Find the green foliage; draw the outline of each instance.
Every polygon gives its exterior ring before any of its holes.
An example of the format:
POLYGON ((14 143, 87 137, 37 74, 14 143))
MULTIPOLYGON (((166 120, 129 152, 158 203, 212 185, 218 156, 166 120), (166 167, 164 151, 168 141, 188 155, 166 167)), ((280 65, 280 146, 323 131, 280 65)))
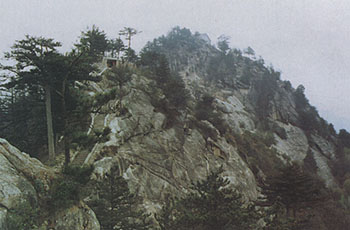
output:
POLYGON ((255 103, 255 111, 260 123, 264 126, 263 129, 267 128, 267 118, 269 117, 271 110, 271 103, 273 99, 277 89, 278 88, 276 76, 268 72, 265 72, 261 78, 255 80, 253 84, 254 89, 253 100, 255 103))
POLYGON ((10 61, 15 62, 15 65, 5 66, 1 66, 1 70, 9 71, 14 75, 8 79, 9 81, 5 86, 12 89, 24 92, 33 91, 37 93, 40 92, 45 101, 46 113, 45 115, 47 124, 46 128, 47 130, 47 135, 49 154, 50 157, 54 157, 54 140, 53 119, 51 106, 52 106, 52 94, 54 86, 58 83, 61 77, 67 70, 67 65, 65 65, 65 57, 57 52, 57 48, 61 46, 60 42, 55 42, 52 38, 48 39, 41 37, 34 37, 27 35, 25 39, 21 40, 15 42, 10 53, 6 53, 5 56, 10 61))
POLYGON ((346 194, 349 196, 350 196, 350 178, 349 178, 345 180, 343 186, 344 189, 346 194))
POLYGON ((37 157, 40 152, 40 147, 44 146, 47 142, 45 115, 45 109, 41 93, 37 92, 29 92, 26 94, 17 92, 14 90, 8 90, 8 96, 2 98, 0 102, 4 107, 0 112, 0 136, 8 140, 12 144, 18 148, 27 152, 33 157, 37 157), (21 129, 21 133, 17 131, 21 129))
POLYGON ((125 50, 123 58, 122 56, 122 60, 123 62, 134 63, 138 63, 139 58, 136 53, 135 50, 131 49, 132 48, 128 48, 126 49, 125 50))
POLYGON ((114 66, 110 69, 108 71, 106 74, 106 78, 114 82, 119 86, 121 87, 122 86, 126 83, 131 80, 131 77, 134 72, 135 72, 130 65, 126 64, 122 64, 120 65, 114 66))
POLYGON ((266 183, 262 186, 262 192, 265 196, 264 207, 268 206, 265 221, 267 224, 265 229, 279 230, 290 229, 300 230, 307 229, 333 229, 342 230, 348 228, 349 220, 349 214, 340 204, 338 200, 343 201, 340 197, 344 197, 339 189, 333 201, 331 194, 325 188, 323 183, 318 178, 311 175, 302 170, 298 165, 292 165, 281 169, 279 174, 267 178, 266 183), (293 216, 289 215, 291 210, 293 210, 293 216))
POLYGON ((185 84, 182 78, 177 74, 173 73, 169 78, 162 88, 165 95, 171 107, 175 107, 178 110, 183 110, 185 109, 190 96, 189 95, 189 91, 185 88, 185 84))
POLYGON ((330 123, 328 128, 329 130, 330 135, 335 136, 337 135, 336 131, 333 124, 331 123, 330 123))
POLYGON ((303 85, 299 85, 296 90, 294 94, 295 102, 297 111, 298 110, 305 109, 309 103, 307 98, 306 97, 304 91, 305 93, 305 87, 303 85))
POLYGON ((336 135, 333 125, 328 124, 324 119, 320 117, 316 108, 310 105, 308 100, 305 95, 305 88, 303 85, 299 85, 294 93, 294 98, 296 106, 296 111, 298 112, 299 116, 299 122, 300 122, 299 126, 304 130, 309 132, 314 131, 315 131, 321 136, 327 138, 331 135, 336 135))
POLYGON ((117 90, 116 88, 113 88, 109 90, 104 92, 99 92, 94 95, 93 100, 92 106, 95 107, 102 107, 100 106, 104 105, 111 100, 115 99, 118 95, 117 90))
POLYGON ((310 214, 306 214, 301 218, 298 219, 291 217, 285 215, 285 209, 282 203, 278 201, 275 202, 275 203, 266 210, 264 220, 266 224, 263 229, 268 230, 294 230, 309 229, 311 228, 307 228, 309 224, 311 216, 310 214))
POLYGON ((29 203, 30 202, 21 202, 16 206, 12 209, 8 210, 6 221, 7 226, 6 230, 28 230, 37 229, 39 224, 39 219, 38 221, 39 213, 39 209, 35 208, 32 207, 29 203))
POLYGON ((248 55, 254 56, 255 54, 255 52, 250 46, 246 48, 246 50, 245 48, 243 52, 248 55))
POLYGON ((60 64, 62 63, 62 56, 57 52, 57 48, 61 46, 61 43, 57 42, 50 38, 36 37, 26 35, 26 38, 15 42, 10 53, 5 53, 5 58, 16 62, 16 66, 1 66, 5 70, 9 70, 14 73, 16 73, 15 77, 10 80, 12 81, 6 85, 11 88, 15 86, 20 87, 27 85, 38 85, 53 84, 58 79, 60 74, 62 71, 60 64))
POLYGON ((82 147, 86 149, 89 149, 96 143, 97 139, 95 135, 89 135, 85 132, 81 131, 76 131, 72 133, 70 139, 71 137, 71 147, 74 148, 82 147))
POLYGON ((347 148, 350 148, 350 133, 346 131, 348 130, 342 129, 339 130, 338 139, 341 145, 347 148))
POLYGON ((86 131, 75 130, 69 135, 70 141, 70 147, 76 149, 78 149, 78 147, 85 149, 90 149, 98 142, 104 142, 108 141, 108 135, 109 135, 111 131, 109 127, 106 127, 101 130, 97 130, 95 129, 89 134, 86 133, 86 131))
POLYGON ((225 86, 229 86, 234 87, 234 79, 236 75, 236 70, 235 63, 237 62, 236 57, 233 52, 229 52, 226 54, 227 53, 222 53, 219 55, 211 57, 207 69, 206 81, 207 80, 211 82, 220 82, 225 86))
POLYGON ((79 196, 79 183, 69 178, 64 177, 64 178, 57 179, 53 184, 51 190, 51 194, 52 210, 55 211, 64 209, 69 207, 75 204, 79 201, 80 197, 79 196))
POLYGON ((11 52, 4 56, 15 61, 17 65, 11 66, 2 66, 3 69, 17 74, 13 77, 8 76, 9 81, 6 87, 11 88, 11 94, 15 95, 6 103, 7 109, 4 119, 0 119, 0 127, 4 127, 4 136, 11 140, 13 144, 29 152, 34 152, 45 151, 43 142, 49 142, 51 147, 49 149, 53 156, 53 148, 54 136, 64 136, 65 153, 69 151, 69 134, 73 132, 71 127, 78 127, 77 122, 86 121, 86 111, 79 111, 81 106, 73 106, 77 101, 76 92, 78 88, 73 86, 77 80, 99 80, 88 75, 94 70, 92 64, 96 59, 94 58, 102 54, 101 42, 105 36, 96 26, 90 31, 83 33, 79 44, 76 45, 76 49, 64 55, 59 53, 57 49, 61 44, 49 38, 26 36, 26 38, 15 43, 11 52), (30 131, 29 135, 24 132, 17 134, 13 130, 18 130, 17 125, 21 125, 21 130, 30 131), (13 106, 22 111, 16 115, 14 114, 15 110, 10 108, 13 106), (48 117, 48 122, 53 124, 53 130, 50 129, 51 125, 45 126, 45 121, 48 117), (46 110, 46 117, 45 115, 45 106, 51 110, 46 110), (12 115, 16 119, 7 119, 12 115), (42 134, 48 130, 47 136, 42 134), (42 105, 45 98, 46 106, 42 105), (23 107, 19 105, 25 103, 23 107), (39 110, 42 114, 38 114, 39 110))
POLYGON ((108 41, 108 51, 110 51, 112 57, 116 57, 118 58, 120 57, 120 53, 124 51, 125 50, 125 46, 123 42, 120 38, 115 38, 117 39, 112 39, 108 41))
POLYGON ((301 128, 307 131, 311 131, 318 128, 318 123, 316 119, 318 115, 318 114, 315 108, 313 107, 311 107, 309 111, 299 111, 299 116, 300 124, 301 128))
POLYGON ((266 230, 298 230, 307 229, 311 229, 313 228, 308 228, 310 225, 309 220, 310 222, 310 216, 306 216, 302 218, 298 219, 297 219, 290 217, 286 217, 282 215, 281 214, 282 209, 276 210, 272 210, 275 211, 270 213, 273 215, 272 219, 267 219, 266 224, 267 225, 263 228, 266 230))
POLYGON ((274 123, 274 124, 271 129, 272 129, 272 131, 278 135, 281 139, 286 140, 287 138, 287 134, 285 129, 274 123))
POLYGON ((279 175, 271 176, 267 179, 262 187, 262 192, 266 197, 267 203, 272 204, 278 201, 283 204, 287 211, 287 218, 289 215, 289 211, 293 209, 294 219, 298 210, 302 208, 310 207, 324 200, 324 197, 322 193, 324 186, 320 181, 306 173, 297 165, 293 165, 288 167, 281 169, 279 175))
MULTIPOLYGON (((117 89, 113 88, 108 91, 102 93, 98 93, 92 97, 87 94, 84 90, 78 89, 73 89, 69 88, 69 93, 66 97, 66 102, 67 117, 66 121, 68 125, 65 130, 67 139, 69 139, 69 143, 66 143, 69 148, 77 149, 75 148, 80 147, 87 149, 91 148, 96 142, 100 140, 99 134, 104 130, 101 130, 96 133, 92 131, 88 136, 87 132, 87 128, 90 123, 90 118, 89 114, 93 112, 98 112, 104 104, 110 100, 115 98, 117 89)), ((62 123, 58 123, 57 126, 62 126, 62 123)))
POLYGON ((101 130, 93 130, 94 133, 97 138, 97 142, 107 142, 109 140, 108 136, 111 132, 111 129, 109 127, 105 127, 101 130))
MULTIPOLYGON (((221 117, 222 115, 219 111, 215 111, 214 104, 215 98, 208 94, 204 94, 201 98, 197 103, 195 109, 195 117, 200 121, 206 120, 213 124, 215 128, 217 128, 221 134, 224 134, 227 130, 227 128, 225 124, 224 125, 224 121, 221 117)), ((209 135, 212 139, 216 140, 217 139, 213 135, 209 135)), ((203 133, 208 134, 209 134, 207 131, 202 129, 203 133)), ((198 126, 198 128, 206 128, 202 126, 198 126)))
POLYGON ((220 37, 219 35, 218 42, 218 47, 223 54, 225 54, 230 50, 229 43, 229 39, 231 38, 225 35, 221 35, 220 37))
POLYGON ((145 47, 144 46, 143 52, 147 51, 151 51, 161 53, 165 53, 168 51, 172 51, 178 49, 180 48, 178 47, 186 47, 188 51, 192 52, 196 50, 199 46, 199 44, 204 41, 202 41, 195 36, 193 36, 190 30, 186 28, 181 28, 178 26, 172 29, 167 35, 168 36, 162 36, 158 38, 153 40, 153 42, 148 42, 145 47))
POLYGON ((93 169, 94 169, 92 165, 90 166, 82 166, 70 165, 64 167, 63 172, 64 175, 69 177, 75 181, 83 185, 87 183, 89 181, 91 173, 92 173, 93 169))
POLYGON ((186 197, 178 199, 163 206, 162 212, 156 218, 160 225, 161 229, 172 230, 172 229, 183 230, 189 229, 198 230, 210 230, 215 229, 219 230, 230 229, 252 229, 256 227, 256 223, 259 217, 253 206, 244 204, 242 197, 238 192, 228 188, 229 181, 220 177, 221 170, 212 173, 203 181, 193 184, 192 191, 186 197))
POLYGON ((144 230, 151 229, 149 221, 147 219, 150 215, 144 214, 142 210, 138 210, 137 205, 138 201, 138 197, 130 192, 126 181, 122 177, 117 175, 117 169, 113 166, 105 181, 97 184, 98 199, 89 203, 96 214, 101 226, 101 230, 111 230, 115 229, 126 230, 144 230))
POLYGON ((93 25, 91 29, 88 28, 88 30, 84 32, 81 33, 80 40, 78 44, 76 44, 76 46, 80 52, 84 54, 84 56, 89 57, 89 61, 91 64, 99 60, 99 59, 108 48, 108 43, 105 32, 100 30, 97 26, 93 25))
MULTIPOLYGON (((343 147, 341 143, 337 149, 336 154, 336 160, 331 163, 333 163, 332 168, 332 174, 337 178, 341 185, 347 178, 347 176, 350 172, 350 149, 346 147, 343 147)), ((338 142, 342 142, 341 140, 338 142)))
MULTIPOLYGON (((143 51, 141 54, 140 64, 150 72, 153 80, 155 80, 157 85, 163 92, 166 100, 152 101, 153 105, 166 114, 169 122, 174 123, 179 112, 184 110, 190 97, 188 90, 185 88, 185 84, 182 78, 176 73, 171 73, 168 61, 165 55, 160 54, 153 51, 143 51)), ((173 125, 168 123, 168 127, 172 127, 170 126, 173 125)))
POLYGON ((232 138, 229 138, 230 141, 237 146, 239 154, 248 164, 253 173, 258 176, 259 169, 263 171, 265 175, 272 175, 276 174, 278 170, 278 166, 283 164, 280 158, 277 157, 277 153, 275 149, 270 147, 274 142, 273 135, 269 134, 255 134, 247 131, 240 135, 236 135, 232 138))
POLYGON ((243 71, 242 75, 239 79, 241 82, 247 85, 250 85, 251 82, 254 78, 254 74, 253 74, 251 69, 249 68, 244 68, 243 71))
POLYGON ((51 210, 55 211, 67 208, 77 203, 80 199, 80 191, 83 186, 88 182, 91 174, 93 170, 93 166, 82 166, 84 167, 77 166, 73 166, 67 165, 63 170, 63 175, 53 181, 50 191, 50 204, 52 205, 51 210))

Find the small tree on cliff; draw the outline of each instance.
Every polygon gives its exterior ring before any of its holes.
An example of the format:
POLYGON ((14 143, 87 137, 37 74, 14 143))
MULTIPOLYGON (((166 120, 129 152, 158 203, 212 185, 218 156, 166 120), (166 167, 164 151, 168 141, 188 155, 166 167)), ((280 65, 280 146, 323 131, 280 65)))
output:
POLYGON ((147 222, 148 215, 144 214, 141 210, 137 210, 137 196, 131 193, 130 192, 127 183, 123 177, 117 175, 117 169, 113 166, 110 172, 105 181, 98 184, 98 199, 90 204, 96 214, 101 226, 101 230, 144 230, 151 229, 148 220, 147 222))
POLYGON ((109 47, 107 37, 104 31, 100 30, 97 26, 93 25, 91 29, 88 28, 87 31, 85 31, 81 32, 81 37, 80 35, 79 43, 75 45, 78 49, 79 53, 84 55, 85 57, 85 61, 89 58, 91 62, 88 64, 92 64, 97 61, 98 61, 99 58, 103 56, 105 50, 106 51, 109 47))
POLYGON ((223 54, 225 54, 230 50, 229 43, 230 37, 223 34, 218 37, 218 47, 223 54))
POLYGON ((262 192, 266 197, 267 203, 274 204, 277 200, 285 207, 288 217, 292 209, 293 212, 293 216, 295 219, 298 209, 310 207, 325 199, 322 193, 323 186, 321 182, 312 177, 307 173, 302 170, 300 166, 296 165, 293 165, 282 169, 281 170, 280 174, 273 177, 268 178, 264 185, 262 187, 262 192))
POLYGON ((141 31, 139 31, 133 28, 129 27, 124 27, 124 29, 120 30, 119 35, 122 35, 126 37, 124 38, 128 41, 128 45, 127 49, 130 49, 131 47, 131 43, 132 37, 139 33, 143 32, 141 31))

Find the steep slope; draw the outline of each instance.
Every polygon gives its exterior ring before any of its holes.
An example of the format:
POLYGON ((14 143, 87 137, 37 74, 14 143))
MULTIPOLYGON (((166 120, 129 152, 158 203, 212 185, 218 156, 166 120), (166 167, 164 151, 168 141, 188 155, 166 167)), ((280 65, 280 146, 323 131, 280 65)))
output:
MULTIPOLYGON (((320 177, 328 188, 335 190, 343 185, 335 177, 331 169, 339 151, 339 137, 328 123, 319 116, 316 109, 309 104, 305 96, 303 87, 293 88, 289 82, 280 80, 280 73, 265 65, 263 60, 255 57, 252 52, 244 53, 235 49, 218 49, 213 46, 199 34, 193 34, 187 29, 176 28, 167 35, 148 43, 142 52, 140 62, 136 65, 128 63, 118 63, 115 68, 104 71, 101 82, 76 82, 75 87, 80 89, 90 101, 94 112, 88 115, 90 124, 86 129, 88 136, 96 135, 87 146, 81 146, 74 152, 72 165, 94 165, 90 183, 85 188, 83 200, 70 208, 62 210, 50 217, 57 229, 64 229, 68 226, 72 229, 99 229, 99 224, 94 213, 84 202, 88 203, 99 199, 95 182, 106 182, 106 176, 111 174, 111 169, 117 167, 119 175, 125 178, 131 191, 141 197, 140 204, 147 212, 154 213, 159 211, 169 197, 174 196, 181 197, 190 191, 192 183, 203 179, 212 172, 222 167, 223 171, 222 176, 230 181, 230 186, 240 192, 246 200, 256 200, 260 194, 260 185, 268 176, 275 175, 281 167, 286 166, 294 162, 303 165, 305 170, 320 177)), ((0 185, 4 188, 0 209, 0 225, 6 223, 6 212, 15 206, 18 199, 33 200, 33 208, 44 192, 39 192, 36 184, 38 180, 46 192, 57 175, 53 169, 46 167, 10 146, 6 141, 1 140, 0 170, 4 172, 0 185)))
POLYGON ((233 132, 238 134, 247 130, 257 133, 260 129, 264 132, 271 132, 274 136, 276 142, 274 146, 280 156, 292 161, 303 162, 307 155, 311 155, 312 160, 317 166, 317 172, 325 181, 328 187, 337 186, 329 168, 329 166, 335 158, 337 144, 335 130, 317 114, 317 110, 309 104, 304 94, 304 89, 301 85, 295 90, 288 81, 280 81, 280 74, 271 67, 266 67, 263 59, 257 58, 251 54, 244 54, 239 50, 222 51, 215 48, 195 35, 190 36, 186 29, 175 28, 168 36, 168 42, 162 42, 162 37, 146 46, 146 50, 155 50, 167 56, 174 71, 179 71, 194 96, 196 91, 208 92, 215 97, 215 107, 223 112, 223 117, 233 132), (180 60, 186 60, 185 64, 180 60))
MULTIPOLYGON (((249 198, 256 198, 257 194, 255 178, 253 174, 232 145, 228 144, 224 137, 218 136, 217 140, 213 140, 196 127, 190 128, 191 119, 196 119, 188 114, 182 114, 179 123, 170 128, 164 128, 166 119, 165 115, 159 112, 152 104, 152 99, 149 95, 154 93, 150 79, 134 74, 129 82, 124 86, 129 93, 123 97, 121 105, 129 111, 123 115, 111 112, 106 105, 105 109, 106 115, 100 114, 94 115, 94 128, 100 129, 108 126, 111 130, 109 141, 102 143, 97 143, 88 157, 86 163, 93 163, 95 167, 95 178, 102 178, 113 164, 117 164, 121 173, 127 179, 132 191, 136 192, 143 197, 148 208, 157 207, 169 194, 180 195, 188 189, 192 181, 203 179, 213 170, 223 165, 225 171, 224 176, 228 178, 234 186, 244 193, 249 198)), ((215 132, 219 132, 208 122, 203 121, 202 124, 215 132)), ((115 99, 108 102, 109 108, 118 103, 115 99)))
MULTIPOLYGON (((133 72, 128 81, 119 89, 124 95, 110 100, 102 106, 98 113, 92 115, 90 130, 101 130, 107 127, 111 130, 107 140, 96 143, 84 163, 95 165, 93 178, 101 181, 113 165, 117 165, 120 173, 128 182, 130 189, 142 197, 144 205, 149 212, 156 212, 168 196, 183 196, 190 188, 191 182, 201 180, 211 171, 223 166, 224 171, 223 176, 229 179, 232 186, 242 193, 247 199, 257 199, 259 192, 257 181, 261 181, 268 175, 273 174, 278 167, 294 162, 305 164, 309 171, 317 173, 324 181, 327 187, 338 187, 329 165, 335 157, 335 137, 328 132, 322 133, 322 128, 309 127, 307 121, 301 117, 301 111, 310 111, 313 107, 307 103, 303 108, 298 108, 298 103, 296 99, 297 91, 291 87, 289 82, 280 80, 279 73, 264 65, 263 60, 243 55, 239 50, 232 50, 226 54, 212 46, 198 36, 189 34, 187 30, 175 29, 166 37, 162 37, 147 45, 143 52, 158 52, 167 56, 171 70, 179 73, 185 82, 190 94, 190 98, 185 109, 178 109, 173 115, 171 105, 165 91, 157 83, 157 79, 142 68, 131 67, 133 72), (208 105, 199 103, 206 95, 214 99, 208 105), (163 100, 167 101, 168 106, 159 102, 163 100), (213 114, 201 116, 211 110, 213 114)), ((106 77, 100 82, 84 86, 90 95, 108 93, 116 84, 118 78, 106 77)), ((322 120, 317 113, 312 120, 317 125, 322 120)), ((328 128, 327 122, 324 127, 328 128)))

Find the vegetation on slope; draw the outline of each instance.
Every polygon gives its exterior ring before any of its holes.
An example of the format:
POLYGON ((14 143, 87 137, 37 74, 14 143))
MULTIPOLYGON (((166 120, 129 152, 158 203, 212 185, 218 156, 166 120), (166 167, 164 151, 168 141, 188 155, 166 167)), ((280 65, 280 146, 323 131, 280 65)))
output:
MULTIPOLYGON (((53 133, 56 147, 59 147, 63 137, 62 152, 66 153, 66 167, 61 176, 54 182, 47 200, 53 202, 55 208, 62 209, 71 206, 81 199, 80 192, 89 182, 90 168, 70 168, 69 150, 73 148, 91 149, 93 144, 99 141, 104 141, 110 130, 94 130, 87 134, 90 113, 104 112, 102 108, 109 101, 119 99, 118 115, 122 115, 127 113, 121 102, 126 94, 124 87, 131 79, 132 74, 136 73, 144 75, 151 79, 154 91, 159 93, 150 95, 154 108, 168 116, 165 128, 173 127, 178 124, 191 123, 190 127, 200 130, 206 140, 210 138, 215 141, 220 137, 225 137, 228 142, 236 147, 240 155, 251 169, 260 185, 266 202, 247 205, 236 191, 227 188, 228 181, 220 177, 220 172, 214 172, 208 176, 206 180, 194 184, 188 194, 174 200, 166 205, 157 217, 161 229, 214 229, 235 228, 239 229, 264 228, 264 225, 257 225, 257 219, 265 219, 266 229, 344 229, 348 226, 350 187, 350 135, 345 129, 336 134, 333 126, 320 117, 315 107, 311 106, 305 96, 303 85, 294 90, 287 82, 281 82, 280 72, 266 66, 263 59, 255 57, 251 48, 244 52, 229 47, 228 40, 224 38, 219 40, 218 49, 200 39, 199 33, 192 34, 190 30, 176 27, 167 35, 148 43, 138 57, 129 44, 126 49, 120 39, 108 40, 105 33, 94 26, 91 30, 82 33, 80 41, 72 51, 65 55, 59 53, 56 48, 59 44, 42 38, 29 37, 15 44, 13 51, 7 56, 17 61, 17 66, 2 68, 16 72, 15 78, 10 79, 3 90, 4 95, 1 99, 0 135, 6 138, 21 149, 27 151, 33 156, 48 149, 50 135, 45 135, 50 128, 44 124, 48 103, 52 106, 53 133), (336 158, 332 170, 338 181, 340 189, 332 191, 326 189, 318 179, 308 174, 307 163, 301 168, 296 166, 282 167, 290 159, 281 159, 274 147, 274 132, 283 139, 288 138, 285 131, 273 124, 273 105, 283 83, 287 92, 291 93, 298 117, 294 124, 299 127, 309 136, 318 135, 330 141, 337 146, 336 158), (259 130, 252 132, 235 133, 225 123, 222 112, 217 110, 215 98, 203 90, 191 93, 177 71, 185 69, 200 74, 205 84, 221 89, 242 90, 248 91, 247 104, 259 130), (90 75, 95 69, 94 63, 99 61, 105 50, 125 64, 119 65, 107 71, 105 76, 112 86, 110 90, 90 96, 85 91, 84 81, 97 81, 101 79, 90 75), (35 55, 27 60, 25 56, 34 41, 35 46, 41 41, 46 41, 50 51, 35 55), (196 63, 190 58, 194 55, 200 61, 196 63), (188 122, 184 114, 193 115, 188 122), (47 99, 49 89, 51 99, 49 103, 47 99)), ((149 229, 148 215, 133 209, 139 202, 136 196, 130 193, 124 180, 110 173, 106 182, 98 185, 102 203, 91 203, 104 229, 149 229)), ((18 215, 36 216, 36 212, 23 205, 18 212, 10 212, 16 222, 18 215)), ((18 221, 34 226, 31 218, 18 221)), ((125 30, 130 42, 133 35, 125 30)), ((290 121, 280 120, 286 124, 290 121)))

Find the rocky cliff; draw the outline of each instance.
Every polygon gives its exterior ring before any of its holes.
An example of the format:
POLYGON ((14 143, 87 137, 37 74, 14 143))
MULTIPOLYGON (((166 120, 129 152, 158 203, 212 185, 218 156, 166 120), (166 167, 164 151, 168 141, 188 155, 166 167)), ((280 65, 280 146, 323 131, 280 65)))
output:
MULTIPOLYGON (((30 209, 36 209, 39 205, 40 200, 49 192, 52 182, 58 175, 57 171, 44 165, 39 161, 20 151, 11 145, 5 139, 0 139, 0 170, 1 174, 0 183, 0 229, 8 230, 9 219, 8 213, 14 210, 23 211, 18 209, 24 203, 28 203, 30 209)), ((41 229, 63 229, 100 229, 99 223, 93 211, 82 202, 76 205, 44 220, 42 226, 36 226, 41 229)), ((26 218, 19 211, 18 218, 11 221, 18 221, 22 218, 26 218)), ((53 204, 49 203, 46 205, 50 206, 53 204)), ((12 225, 9 229, 14 229, 12 225)), ((43 213, 45 210, 41 210, 43 213)))
MULTIPOLYGON (((186 35, 175 33, 147 45, 145 51, 159 52, 167 57, 171 70, 177 73, 183 79, 188 95, 186 105, 180 110, 172 105, 166 91, 146 67, 129 65, 130 74, 122 84, 118 84, 118 77, 107 71, 100 82, 76 84, 92 98, 99 94, 110 93, 117 85, 118 96, 112 97, 101 105, 96 113, 90 114, 89 125, 86 129, 88 134, 95 130, 110 129, 107 139, 102 139, 93 144, 93 148, 75 152, 72 159, 95 167, 90 180, 102 182, 112 167, 117 166, 119 174, 125 178, 131 191, 142 197, 141 205, 150 213, 159 211, 168 196, 182 196, 190 190, 191 183, 203 179, 211 172, 222 166, 223 170, 222 176, 228 179, 231 186, 239 191, 248 200, 255 200, 259 195, 259 183, 276 168, 295 162, 306 165, 323 179, 327 187, 334 188, 338 186, 329 165, 335 158, 336 145, 335 136, 329 132, 323 133, 321 128, 310 127, 308 123, 320 124, 322 120, 317 113, 310 121, 302 117, 314 110, 308 103, 301 108, 297 99, 298 93, 289 83, 280 79, 279 73, 264 65, 263 60, 243 54, 238 50, 221 51, 196 35, 186 35), (205 97, 213 98, 208 105, 203 102, 205 97)), ((55 176, 55 172, 9 145, 5 140, 1 140, 0 169, 3 175, 0 180, 1 189, 0 224, 4 222, 7 210, 13 207, 21 199, 31 200, 34 206, 39 195, 35 183, 40 181, 45 189, 49 187, 51 178, 55 176)), ((83 202, 55 216, 56 229, 66 229, 62 223, 69 223, 70 229, 99 229, 99 225, 94 214, 83 202)), ((88 193, 85 200, 92 200, 88 193)))
MULTIPOLYGON (((256 198, 257 194, 256 178, 245 160, 239 153, 238 147, 231 135, 240 135, 247 131, 259 135, 261 123, 266 122, 275 142, 269 148, 276 149, 276 157, 286 164, 294 161, 302 163, 309 154, 317 166, 317 172, 325 181, 328 186, 336 186, 328 164, 335 156, 335 142, 331 135, 323 136, 316 130, 307 130, 303 129, 295 100, 295 89, 291 88, 288 83, 277 78, 264 80, 264 75, 270 70, 262 64, 240 54, 231 63, 236 69, 230 76, 230 83, 226 78, 218 81, 208 81, 208 69, 211 57, 219 56, 221 52, 207 43, 194 37, 195 49, 183 40, 180 46, 169 51, 163 46, 156 51, 166 53, 173 70, 179 72, 191 96, 187 108, 180 112, 173 127, 165 127, 168 117, 154 103, 154 97, 165 98, 164 92, 157 88, 153 79, 138 73, 133 74, 122 90, 126 93, 121 100, 115 98, 104 105, 102 114, 92 114, 91 127, 99 129, 108 126, 111 130, 108 141, 96 144, 87 159, 86 163, 95 165, 95 178, 101 177, 112 164, 118 164, 120 171, 128 180, 132 190, 139 193, 151 204, 157 204, 167 192, 176 193, 186 192, 189 183, 203 178, 212 170, 223 164, 225 171, 224 176, 230 179, 232 185, 241 191, 249 198, 256 198), (219 115, 228 131, 224 134, 215 122, 198 119, 195 115, 195 105, 203 94, 207 93, 214 97, 212 107, 219 115), (242 77, 247 69, 251 72, 252 76, 248 83, 243 82, 242 77), (262 122, 257 107, 266 103, 265 113, 262 122), (203 125, 216 134, 214 139, 203 130, 203 125), (120 103, 127 112, 122 114, 118 111, 113 111, 120 103), (266 91, 270 94, 267 101, 259 100, 266 91), (267 89, 260 89, 265 85, 267 89)), ((88 87, 91 95, 108 90, 114 81, 105 79, 101 82, 88 87)))

